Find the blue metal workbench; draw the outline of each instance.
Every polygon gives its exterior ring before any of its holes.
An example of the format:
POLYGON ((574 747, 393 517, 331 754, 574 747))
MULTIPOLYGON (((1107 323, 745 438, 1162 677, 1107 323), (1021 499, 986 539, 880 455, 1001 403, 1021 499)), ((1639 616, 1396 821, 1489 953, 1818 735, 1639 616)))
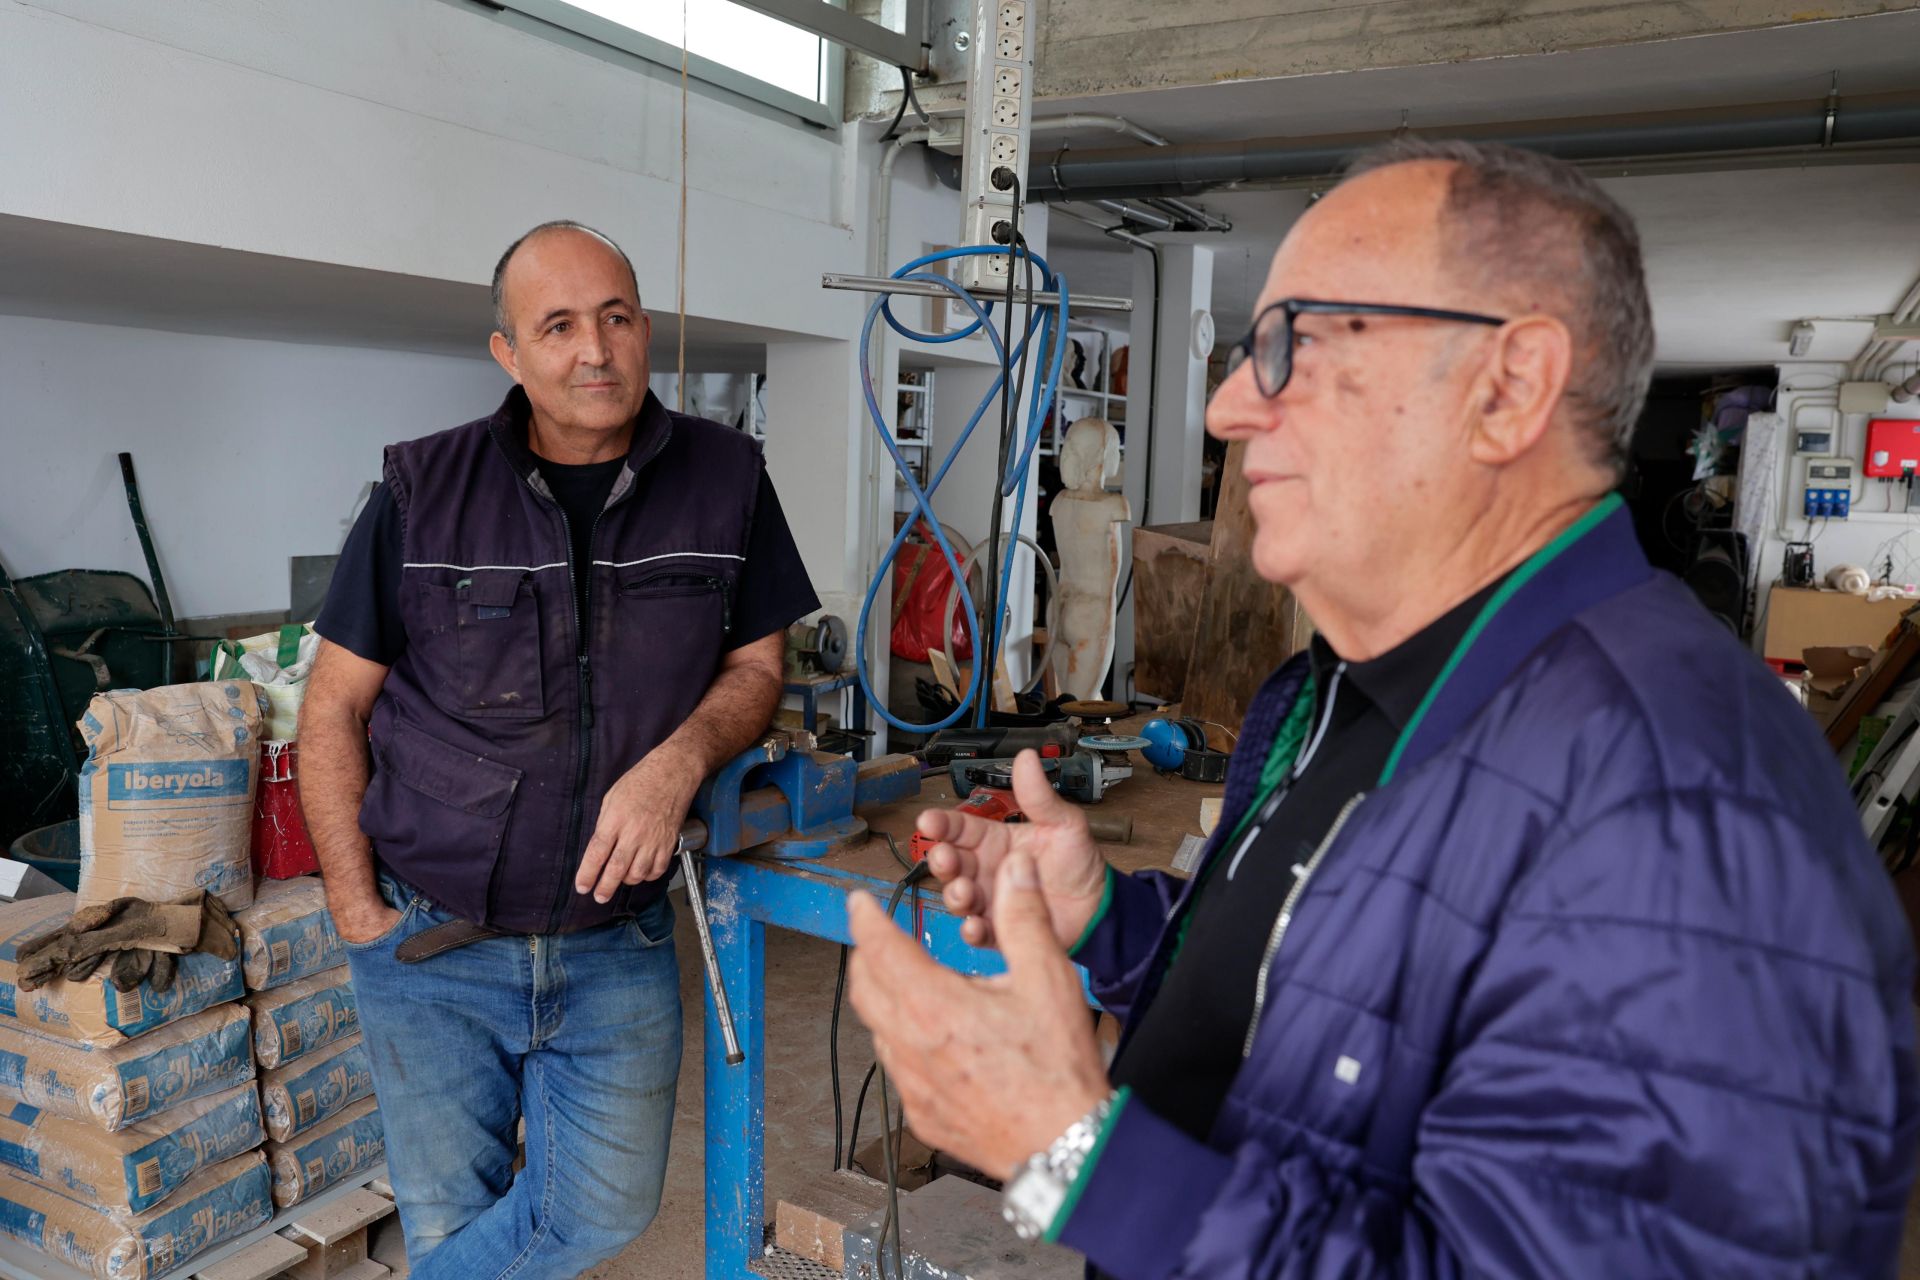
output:
MULTIPOLYGON (((845 896, 856 889, 872 892, 883 901, 894 891, 900 871, 883 842, 876 840, 862 848, 812 861, 779 861, 753 856, 709 859, 705 881, 712 934, 745 1062, 728 1067, 710 991, 706 998, 704 1066, 705 1107, 706 1273, 708 1280, 749 1280, 749 1264, 762 1257, 767 1223, 763 1166, 765 1043, 765 934, 770 925, 842 943, 848 942, 845 896)), ((1182 833, 1196 830, 1200 799, 1220 795, 1222 787, 1157 776, 1139 764, 1134 775, 1105 807, 1134 816, 1136 833, 1130 847, 1106 846, 1110 858, 1121 871, 1167 866, 1182 833)), ((902 898, 895 917, 909 929, 918 897, 920 941, 938 961, 961 973, 983 975, 1001 972, 1005 967, 997 952, 972 948, 959 937, 959 921, 941 907, 937 886, 925 886, 902 898)), ((922 796, 865 814, 875 829, 894 833, 904 852, 913 817, 921 808, 952 804, 952 792, 937 774, 926 779, 922 796)))

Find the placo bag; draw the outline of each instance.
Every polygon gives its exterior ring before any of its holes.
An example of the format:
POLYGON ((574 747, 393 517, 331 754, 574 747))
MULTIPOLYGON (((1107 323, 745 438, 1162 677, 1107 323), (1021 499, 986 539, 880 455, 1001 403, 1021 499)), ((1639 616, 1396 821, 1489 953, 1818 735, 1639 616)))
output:
POLYGON ((286 1065, 360 1031, 357 1004, 347 967, 339 967, 273 990, 252 994, 246 1001, 253 1011, 255 1057, 259 1066, 265 1070, 286 1065))
POLYGON ((102 1207, 136 1213, 152 1208, 201 1170, 254 1149, 266 1140, 258 1092, 249 1084, 192 1101, 112 1134, 89 1122, 66 1118, 21 1103, 0 1111, 0 1165, 38 1183, 102 1207))
POLYGON ((109 984, 106 965, 85 981, 57 979, 33 991, 19 991, 15 985, 18 948, 63 926, 72 915, 77 899, 72 893, 61 893, 0 905, 0 1019, 12 1019, 33 1032, 105 1047, 145 1034, 180 1019, 239 998, 243 993, 241 963, 199 951, 178 957, 174 982, 166 989, 155 989, 148 981, 125 993, 109 984))
POLYGON ((252 906, 234 915, 241 932, 242 965, 246 987, 253 992, 275 988, 347 963, 346 953, 328 912, 324 887, 319 878, 310 876, 268 883, 262 887, 252 906))
POLYGON ((0 1024, 0 1097, 115 1131, 201 1096, 229 1089, 254 1078, 248 1012, 244 1005, 230 1004, 183 1019, 148 1035, 107 1048, 91 1049, 0 1024))
POLYGON ((102 1280, 149 1280, 174 1271, 211 1248, 267 1224, 272 1219, 271 1181, 261 1153, 246 1154, 201 1172, 165 1202, 139 1215, 105 1208, 10 1174, 0 1177, 0 1234, 102 1280))
POLYGON ((358 1034, 287 1066, 263 1073, 260 1088, 268 1137, 283 1143, 309 1130, 361 1100, 372 1097, 374 1090, 369 1055, 358 1034))
POLYGON ((143 691, 117 691, 95 695, 80 726, 90 752, 81 770, 79 801, 81 842, 79 905, 99 905, 124 896, 170 902, 201 888, 218 895, 230 909, 246 907, 254 898, 249 852, 263 701, 252 682, 230 681, 169 686, 143 691))
POLYGON ((272 1174, 274 1202, 282 1208, 297 1204, 357 1173, 373 1168, 385 1159, 384 1130, 375 1100, 365 1099, 289 1143, 267 1142, 265 1150, 272 1174))

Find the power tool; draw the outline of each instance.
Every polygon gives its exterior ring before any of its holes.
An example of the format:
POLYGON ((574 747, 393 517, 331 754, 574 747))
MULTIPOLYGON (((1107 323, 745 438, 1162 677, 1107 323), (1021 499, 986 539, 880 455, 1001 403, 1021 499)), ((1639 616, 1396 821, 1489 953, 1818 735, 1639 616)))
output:
MULTIPOLYGON (((1043 757, 1041 764, 1055 790, 1065 798, 1088 804, 1097 803, 1114 784, 1132 776, 1132 767, 1124 754, 1080 751, 1054 759, 1043 757)), ((1013 760, 1009 758, 955 759, 948 767, 955 794, 964 798, 980 787, 1007 789, 1012 785, 1013 760)))

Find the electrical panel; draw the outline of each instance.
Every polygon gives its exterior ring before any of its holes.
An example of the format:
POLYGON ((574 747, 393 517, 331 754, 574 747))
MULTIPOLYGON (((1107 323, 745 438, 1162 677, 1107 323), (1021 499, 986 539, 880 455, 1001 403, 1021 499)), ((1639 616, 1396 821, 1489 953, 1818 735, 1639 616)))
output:
POLYGON ((1877 478, 1895 478, 1920 473, 1920 420, 1880 418, 1868 421, 1864 475, 1877 478))
POLYGON ((1795 454, 1827 456, 1833 453, 1834 432, 1828 428, 1810 428, 1795 430, 1795 454))
MULTIPOLYGON (((1022 200, 1027 176, 1033 102, 1034 0, 972 0, 973 33, 963 140, 962 189, 964 207, 961 245, 989 246, 1011 242, 1016 197, 1013 183, 1003 188, 994 182, 994 171, 1005 168, 1015 175, 1022 200)), ((1004 288, 1012 262, 1005 254, 970 256, 955 263, 958 282, 972 288, 1004 288)))
POLYGON ((1846 519, 1849 515, 1854 477, 1854 465, 1851 460, 1828 457, 1807 460, 1803 498, 1803 513, 1806 519, 1846 519))

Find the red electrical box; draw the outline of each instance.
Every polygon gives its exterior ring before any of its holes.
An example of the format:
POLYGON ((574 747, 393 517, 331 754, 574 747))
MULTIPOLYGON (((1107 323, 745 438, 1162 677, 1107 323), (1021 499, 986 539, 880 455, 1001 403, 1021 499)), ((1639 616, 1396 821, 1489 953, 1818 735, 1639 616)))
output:
POLYGON ((1920 473, 1920 419, 1877 418, 1868 422, 1865 464, 1862 472, 1866 477, 1887 478, 1920 473))

